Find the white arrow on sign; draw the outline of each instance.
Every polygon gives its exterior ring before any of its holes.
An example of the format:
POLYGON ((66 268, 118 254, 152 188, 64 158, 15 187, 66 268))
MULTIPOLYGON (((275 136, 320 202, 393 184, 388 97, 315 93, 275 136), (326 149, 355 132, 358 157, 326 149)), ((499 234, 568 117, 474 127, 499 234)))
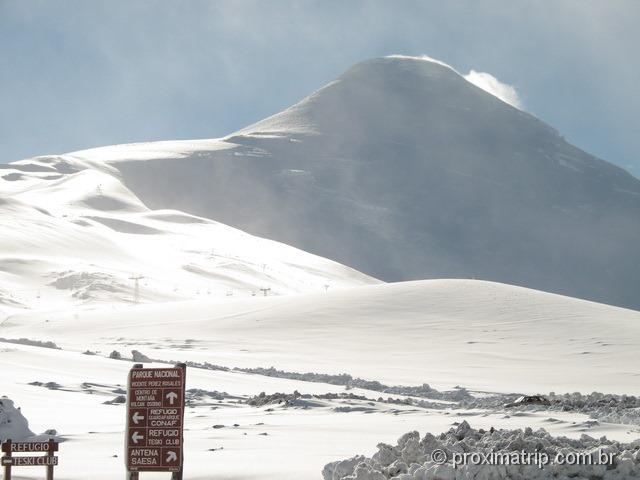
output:
POLYGON ((144 438, 144 436, 139 433, 140 432, 135 431, 134 432, 132 435, 132 440, 134 444, 137 444, 139 440, 145 439, 144 438))
POLYGON ((133 422, 137 425, 140 421, 145 419, 145 417, 138 412, 137 411, 133 414, 132 418, 133 422))
POLYGON ((178 459, 176 452, 172 451, 168 451, 167 454, 166 463, 173 462, 177 461, 177 457, 178 459))
POLYGON ((174 392, 168 392, 165 397, 169 400, 170 405, 173 405, 175 401, 178 397, 178 394, 174 392))

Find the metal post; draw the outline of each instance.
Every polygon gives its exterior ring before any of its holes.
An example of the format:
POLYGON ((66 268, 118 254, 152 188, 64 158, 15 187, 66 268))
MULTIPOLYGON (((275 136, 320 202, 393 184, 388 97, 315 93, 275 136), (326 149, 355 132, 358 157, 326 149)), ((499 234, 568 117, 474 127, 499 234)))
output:
POLYGON ((145 278, 144 276, 137 274, 129 278, 134 281, 134 298, 133 300, 135 304, 138 304, 140 299, 139 280, 145 278))
MULTIPOLYGON (((186 388, 186 370, 187 366, 186 363, 178 363, 174 366, 183 370, 183 389, 182 396, 183 400, 182 405, 182 416, 184 420, 184 413, 186 405, 186 398, 185 394, 186 388)), ((184 453, 184 437, 182 440, 182 446, 180 470, 177 472, 173 472, 172 475, 171 480, 183 480, 184 453)))
MULTIPOLYGON (((11 464, 9 463, 4 466, 4 479, 7 480, 11 480, 11 464)), ((11 458, 12 454, 11 453, 11 447, 12 441, 10 438, 6 440, 5 445, 7 445, 7 451, 3 457, 4 458, 11 458)))
MULTIPOLYGON (((134 472, 127 470, 126 473, 126 480, 139 480, 139 472, 134 472)), ((127 437, 129 429, 129 420, 127 415, 126 425, 125 432, 125 463, 127 462, 128 452, 126 448, 127 442, 127 437)), ((131 389, 131 385, 129 383, 127 386, 127 406, 130 401, 129 397, 131 389)), ((133 369, 140 369, 144 368, 144 365, 140 363, 133 364, 133 369)))
MULTIPOLYGON (((47 467, 47 471, 46 480, 54 480, 54 465, 48 465, 47 467)), ((48 444, 48 449, 47 456, 52 457, 54 456, 54 442, 53 438, 50 438, 48 444)))

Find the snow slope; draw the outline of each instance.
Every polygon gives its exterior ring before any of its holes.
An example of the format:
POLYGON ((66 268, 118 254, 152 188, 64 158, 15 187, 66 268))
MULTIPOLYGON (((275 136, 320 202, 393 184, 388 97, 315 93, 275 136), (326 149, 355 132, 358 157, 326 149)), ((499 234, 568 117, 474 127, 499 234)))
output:
POLYGON ((570 145, 553 128, 480 89, 446 65, 421 58, 397 57, 364 61, 302 101, 280 113, 217 141, 167 142, 102 148, 74 153, 77 157, 108 163, 120 171, 125 184, 151 208, 175 208, 209 218, 330 258, 386 281, 432 278, 476 278, 518 285, 631 308, 640 308, 637 286, 640 275, 640 181, 623 170, 570 145))
MULTIPOLYGON (((186 421, 185 480, 255 480, 320 478, 324 465, 340 459, 373 454, 378 442, 394 443, 405 431, 440 433, 466 420, 475 428, 544 428, 552 434, 578 438, 585 434, 627 442, 640 439, 640 423, 637 409, 617 411, 607 421, 570 408, 509 410, 504 407, 509 395, 468 408, 449 401, 431 400, 425 405, 399 402, 408 397, 359 388, 345 390, 344 386, 223 370, 213 366, 242 367, 273 366, 295 372, 346 373, 390 384, 418 385, 426 381, 441 390, 462 384, 478 399, 491 399, 495 392, 532 393, 594 391, 639 395, 640 313, 513 286, 473 280, 434 280, 358 287, 321 293, 112 306, 82 305, 67 309, 13 314, 0 324, 0 361, 3 377, 2 392, 20 406, 35 433, 55 428, 62 443, 57 479, 82 480, 90 470, 92 479, 107 480, 123 475, 123 429, 125 413, 122 403, 104 404, 122 395, 131 361, 107 358, 114 349, 129 359, 134 349, 154 359, 195 362, 208 368, 188 367, 187 388, 192 390, 186 421), (295 390, 313 396, 288 406, 273 403, 253 408, 246 400, 260 392, 292 394, 295 390), (344 392, 364 399, 338 397, 344 392)), ((149 480, 167 477, 149 474, 149 480)))
POLYGON ((440 388, 464 387, 497 392, 602 392, 640 394, 640 378, 636 366, 640 360, 640 313, 507 285, 471 280, 436 280, 361 287, 325 293, 216 301, 180 302, 101 310, 76 310, 14 315, 1 324, 2 337, 52 340, 63 348, 78 351, 93 350, 107 356, 113 349, 128 355, 134 348, 155 359, 207 362, 232 367, 275 367, 293 372, 346 373, 389 384, 418 385, 425 382, 440 388))
POLYGON ((336 263, 276 242, 255 237, 212 220, 173 210, 150 210, 122 182, 116 170, 99 162, 87 162, 71 156, 45 157, 0 166, 0 308, 0 312, 20 308, 55 308, 82 303, 109 303, 132 302, 135 296, 133 276, 145 277, 139 281, 139 297, 142 302, 186 299, 207 296, 213 297, 262 295, 260 288, 269 288, 270 295, 308 291, 325 291, 325 285, 338 288, 377 282, 371 278, 336 263))

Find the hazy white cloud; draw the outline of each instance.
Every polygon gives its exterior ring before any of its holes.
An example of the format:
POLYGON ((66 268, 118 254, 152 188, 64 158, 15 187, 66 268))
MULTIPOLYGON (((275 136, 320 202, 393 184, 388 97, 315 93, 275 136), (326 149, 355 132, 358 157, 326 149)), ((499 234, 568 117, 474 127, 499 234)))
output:
POLYGON ((500 81, 494 76, 486 72, 478 72, 472 69, 467 75, 463 75, 458 72, 450 65, 442 61, 426 55, 412 56, 397 54, 392 55, 388 55, 387 58, 400 58, 416 60, 421 60, 436 63, 451 69, 473 84, 518 109, 524 110, 522 103, 516 90, 513 86, 500 81))
POLYGON ((485 72, 476 72, 475 70, 471 70, 464 78, 471 83, 493 95, 518 109, 523 109, 522 103, 516 90, 513 86, 502 82, 492 75, 485 72))

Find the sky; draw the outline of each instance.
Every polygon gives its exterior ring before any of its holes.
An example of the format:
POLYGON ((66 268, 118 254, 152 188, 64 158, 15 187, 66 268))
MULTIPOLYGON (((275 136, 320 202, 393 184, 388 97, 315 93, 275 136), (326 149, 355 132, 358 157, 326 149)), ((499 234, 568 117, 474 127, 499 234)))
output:
POLYGON ((101 145, 158 140, 220 137, 284 109, 341 74, 353 64, 369 58, 397 54, 440 59, 471 79, 499 88, 512 102, 558 129, 572 143, 631 172, 640 178, 640 56, 636 50, 640 42, 640 0, 555 0, 551 2, 520 0, 422 1, 264 0, 108 0, 0 0, 0 163, 41 155, 62 153, 101 145))

